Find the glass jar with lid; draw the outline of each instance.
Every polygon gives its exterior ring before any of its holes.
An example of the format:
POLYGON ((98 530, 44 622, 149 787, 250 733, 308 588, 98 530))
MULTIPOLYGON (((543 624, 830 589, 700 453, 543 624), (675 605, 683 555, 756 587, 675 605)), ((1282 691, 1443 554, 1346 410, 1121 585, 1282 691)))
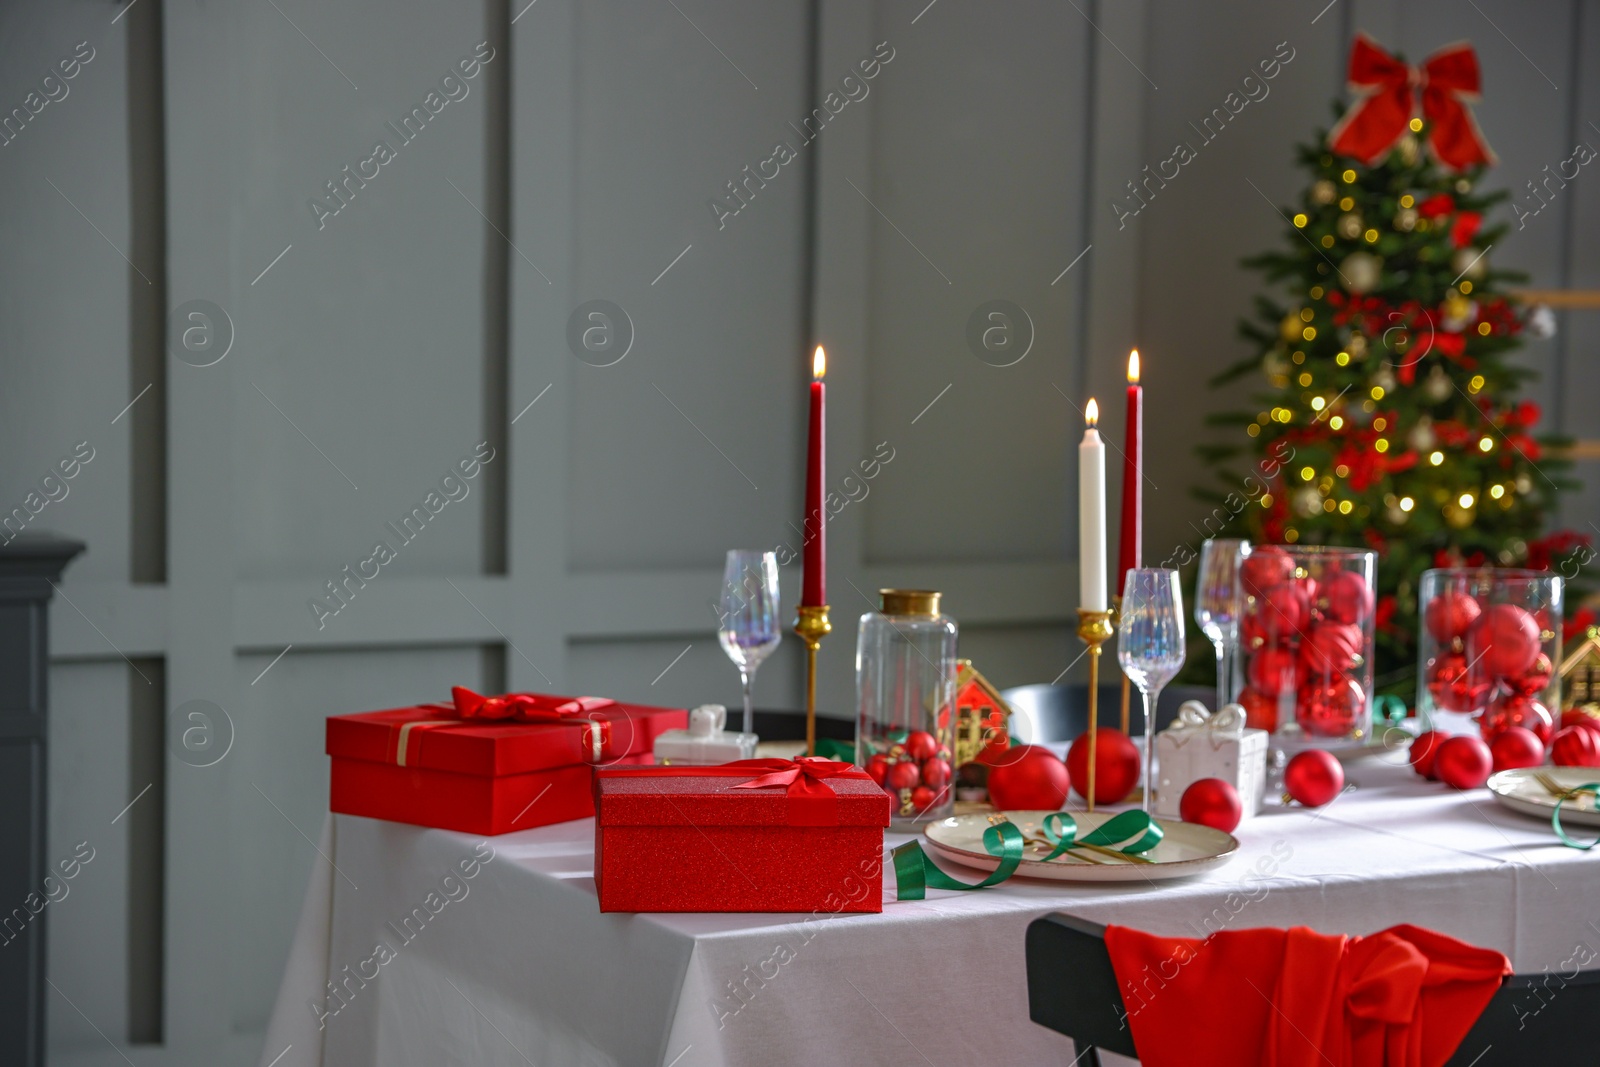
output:
POLYGON ((931 819, 948 816, 953 810, 953 778, 954 702, 957 667, 957 623, 940 613, 938 591, 882 589, 880 610, 862 615, 859 627, 856 664, 858 703, 856 761, 893 797, 892 829, 916 829, 931 819))

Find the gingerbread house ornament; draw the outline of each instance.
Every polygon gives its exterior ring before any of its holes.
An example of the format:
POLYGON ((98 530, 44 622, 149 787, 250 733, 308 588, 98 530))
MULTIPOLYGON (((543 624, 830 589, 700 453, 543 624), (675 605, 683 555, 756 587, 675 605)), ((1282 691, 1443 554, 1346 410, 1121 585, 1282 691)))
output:
POLYGON ((1012 709, 996 688, 966 658, 958 661, 955 702, 957 710, 954 751, 955 764, 958 768, 974 761, 987 749, 1005 750, 1010 744, 1008 729, 1012 709))
POLYGON ((1562 660, 1559 670, 1561 693, 1560 706, 1564 709, 1589 706, 1600 707, 1600 626, 1588 628, 1584 637, 1572 651, 1562 660))

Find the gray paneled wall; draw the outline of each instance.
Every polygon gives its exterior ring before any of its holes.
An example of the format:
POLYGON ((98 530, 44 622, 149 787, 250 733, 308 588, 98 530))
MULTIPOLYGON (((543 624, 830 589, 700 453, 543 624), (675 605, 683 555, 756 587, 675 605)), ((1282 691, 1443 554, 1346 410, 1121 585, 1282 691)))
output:
MULTIPOLYGON (((722 550, 799 543, 803 389, 813 337, 830 347, 830 485, 886 442, 895 457, 829 528, 834 634, 823 647, 824 712, 849 715, 855 622, 880 584, 941 587, 971 655, 1002 685, 1052 679, 1074 662, 1073 452, 1086 396, 1098 393, 1118 439, 1123 356, 1137 342, 1148 356, 1148 552, 1190 536, 1192 448, 1206 410, 1229 403, 1199 384, 1238 352, 1231 328, 1257 286, 1236 260, 1278 240, 1270 205, 1296 192, 1289 147, 1324 116, 1357 25, 1416 57, 1460 35, 1478 43, 1487 84, 1478 114, 1511 187, 1600 133, 1600 91, 1584 70, 1600 55, 1600 4, 1227 3, 969 4, 920 0, 793 0, 754 7, 725 0, 556 0, 423 4, 71 0, 0 7, 0 102, 9 110, 84 41, 94 54, 0 152, 1 499, 7 508, 82 441, 94 456, 35 521, 89 542, 54 610, 52 851, 92 839, 98 854, 52 918, 52 1055, 62 1064, 149 1063, 253 1062, 326 806, 325 715, 442 695, 451 683, 589 692, 667 703, 736 699, 737 679, 711 632, 722 550), (1125 229, 1108 208, 1113 196, 1283 40, 1296 51, 1270 90, 1125 229), (627 355, 570 348, 573 312, 602 299, 625 312, 609 321, 627 355), (199 323, 170 313, 206 300, 225 359, 171 345, 199 323), (972 349, 968 326, 997 300, 1017 348, 972 349), (456 465, 483 441, 495 454, 468 479, 456 465), (184 748, 183 732, 199 724, 220 748, 184 748)), ((1579 239, 1600 208, 1588 174, 1494 256, 1549 286, 1597 284, 1592 243, 1579 239)), ((1529 350, 1553 423, 1597 438, 1593 316, 1572 313, 1558 338, 1529 350)), ((799 656, 791 638, 757 680, 764 706, 799 706, 799 656)), ((1587 493, 1569 521, 1600 520, 1600 500, 1587 493)))

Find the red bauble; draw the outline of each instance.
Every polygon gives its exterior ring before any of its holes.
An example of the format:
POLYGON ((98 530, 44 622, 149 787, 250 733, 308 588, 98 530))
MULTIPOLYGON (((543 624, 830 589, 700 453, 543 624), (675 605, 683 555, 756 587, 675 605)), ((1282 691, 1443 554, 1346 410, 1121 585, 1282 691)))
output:
MULTIPOLYGON (((1140 752, 1127 736, 1117 729, 1102 727, 1097 730, 1096 751, 1095 802, 1099 804, 1117 803, 1128 796, 1138 779, 1141 763, 1140 752)), ((1086 733, 1079 736, 1068 749, 1067 764, 1074 791, 1086 798, 1089 778, 1088 737, 1086 733)))
POLYGON ((918 786, 911 791, 911 803, 914 809, 919 812, 924 811, 937 802, 941 795, 941 791, 925 786, 918 786))
POLYGON ((1541 739, 1530 730, 1519 726, 1509 726, 1497 733, 1490 742, 1493 771, 1538 766, 1544 762, 1545 747, 1541 739))
POLYGON ((1273 698, 1253 689, 1247 688, 1238 696, 1238 703, 1245 709, 1247 728, 1262 729, 1271 732, 1276 731, 1278 708, 1278 702, 1273 698))
POLYGON ((1600 712, 1593 711, 1588 707, 1573 707, 1562 712, 1559 723, 1561 728, 1576 727, 1600 731, 1600 712))
POLYGON ((1294 652, 1286 649, 1271 647, 1263 647, 1251 654, 1247 664, 1247 676, 1249 684, 1253 689, 1271 698, 1276 698, 1280 693, 1297 688, 1302 673, 1294 652))
POLYGON ((1325 604, 1324 613, 1327 618, 1338 623, 1357 625, 1363 623, 1373 609, 1374 601, 1373 590, 1362 575, 1351 571, 1341 571, 1326 578, 1322 585, 1320 602, 1325 604))
POLYGON ((1312 680, 1298 691, 1296 722, 1310 735, 1325 737, 1342 737, 1348 735, 1359 723, 1366 708, 1366 696, 1359 683, 1347 678, 1335 677, 1327 681, 1312 680))
POLYGON ((1266 590, 1287 582, 1293 577, 1295 566, 1293 559, 1287 551, 1280 547, 1268 545, 1255 548, 1243 562, 1240 569, 1240 580, 1246 592, 1259 595, 1266 590))
POLYGON ((1497 677, 1513 678, 1523 676, 1533 668, 1540 652, 1540 630, 1537 622, 1529 612, 1515 605, 1503 603, 1487 606, 1468 632, 1466 646, 1469 661, 1479 661, 1484 673, 1497 677))
POLYGON ((880 753, 869 757, 864 769, 878 785, 884 786, 890 765, 888 757, 880 753))
POLYGON ((911 788, 918 785, 920 781, 920 773, 917 763, 910 761, 901 761, 890 766, 886 773, 884 785, 889 789, 895 791, 911 788))
POLYGON ((1538 696, 1548 689, 1552 679, 1553 667, 1547 654, 1540 652, 1531 668, 1520 676, 1503 680, 1514 692, 1527 696, 1538 696))
POLYGON ((1205 778, 1194 781, 1182 794, 1179 807, 1182 821, 1208 826, 1226 832, 1232 832, 1238 825, 1243 815, 1243 806, 1236 788, 1226 780, 1215 778, 1205 778))
POLYGON ((939 744, 935 737, 929 732, 917 730, 909 733, 904 743, 905 750, 914 760, 921 761, 931 758, 939 753, 939 744))
POLYGON ((1480 787, 1486 782, 1493 769, 1493 759, 1488 745, 1480 738, 1469 735, 1459 735, 1448 738, 1439 745, 1435 758, 1435 769, 1438 779, 1451 787, 1462 790, 1480 787))
POLYGON ((1463 652, 1444 652, 1431 661, 1427 669, 1426 685, 1436 708, 1448 712, 1469 713, 1480 708, 1488 694, 1491 682, 1484 672, 1471 665, 1463 652))
POLYGON ((1322 749, 1306 749, 1289 760, 1284 772, 1284 788, 1291 798, 1308 807, 1320 807, 1332 801, 1343 790, 1345 779, 1342 767, 1335 757, 1322 749))
POLYGON ((1309 621, 1311 612, 1310 601, 1304 588, 1299 583, 1287 583, 1270 589, 1256 596, 1254 610, 1248 618, 1250 636, 1260 638, 1263 644, 1280 644, 1292 639, 1302 631, 1309 621))
POLYGON ((1431 600, 1425 610, 1425 623, 1428 630, 1441 646, 1450 646, 1457 638, 1463 638, 1481 613, 1482 609, 1478 601, 1469 594, 1458 592, 1445 592, 1431 600))
POLYGON ((1343 673, 1358 665, 1363 652, 1364 636, 1360 626, 1335 622, 1322 622, 1316 624, 1304 634, 1300 647, 1300 658, 1306 672, 1312 677, 1343 673))
POLYGON ((1438 749, 1447 736, 1435 731, 1426 731, 1419 735, 1412 744, 1409 755, 1410 763, 1417 774, 1429 780, 1437 780, 1435 761, 1438 749))
POLYGON ((1534 698, 1514 693, 1508 693, 1497 697, 1487 706, 1480 721, 1480 731, 1485 740, 1492 741, 1497 734, 1506 729, 1516 727, 1526 728, 1538 738, 1542 745, 1548 745, 1554 732, 1554 718, 1543 704, 1534 698))
POLYGON ((951 778, 951 767, 949 762, 939 757, 933 757, 924 761, 921 766, 921 778, 924 784, 933 789, 938 790, 943 789, 949 782, 951 778))
POLYGON ((1565 727, 1555 734, 1550 746, 1551 761, 1559 766, 1600 767, 1600 731, 1581 726, 1565 727))
MULTIPOLYGON (((995 807, 1004 810, 1056 810, 1062 807, 1068 794, 1070 782, 1067 766, 1048 749, 1041 746, 1027 745, 1012 750, 1013 759, 990 770, 988 781, 990 801, 995 807)), ((1102 739, 1107 731, 1101 730, 1102 739)))

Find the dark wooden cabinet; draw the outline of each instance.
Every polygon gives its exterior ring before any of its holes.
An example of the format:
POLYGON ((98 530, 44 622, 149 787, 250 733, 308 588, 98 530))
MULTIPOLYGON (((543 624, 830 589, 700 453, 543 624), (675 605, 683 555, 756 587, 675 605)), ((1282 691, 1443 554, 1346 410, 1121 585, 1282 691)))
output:
POLYGON ((64 566, 85 547, 79 542, 42 534, 20 536, 0 547, 0 940, 0 1043, 8 1063, 38 1067, 45 1064, 46 927, 48 908, 31 911, 28 900, 44 898, 47 869, 48 603, 64 566))

